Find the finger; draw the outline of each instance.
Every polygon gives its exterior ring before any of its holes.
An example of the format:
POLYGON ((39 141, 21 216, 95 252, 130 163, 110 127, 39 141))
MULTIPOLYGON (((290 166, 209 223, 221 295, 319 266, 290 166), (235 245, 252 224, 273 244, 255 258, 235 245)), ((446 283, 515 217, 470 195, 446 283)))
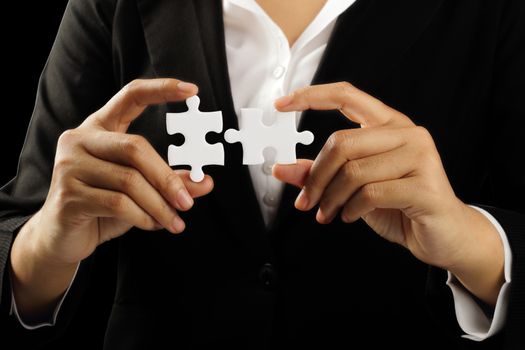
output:
POLYGON ((374 183, 370 183, 362 187, 345 205, 341 213, 341 217, 343 221, 349 223, 355 221, 376 209, 397 209, 404 210, 413 206, 417 206, 421 203, 422 199, 417 190, 418 186, 415 178, 405 178, 396 180, 374 183))
POLYGON ((176 170, 175 173, 180 177, 186 188, 192 198, 198 198, 204 196, 208 194, 213 190, 214 186, 213 179, 209 175, 205 175, 205 177, 202 182, 197 183, 190 179, 190 171, 186 170, 176 170))
MULTIPOLYGON (((170 232, 174 233, 178 233, 183 224, 181 219, 177 212, 158 192, 142 175, 138 170, 128 167, 112 163, 92 157, 87 157, 83 162, 82 168, 75 177, 90 186, 94 187, 123 193, 130 197, 138 206, 170 232)), ((188 208, 179 207, 178 210, 185 210, 188 208)))
POLYGON ((377 128, 373 129, 356 129, 339 131, 331 135, 312 165, 309 176, 306 180, 303 189, 297 199, 296 206, 299 210, 309 210, 317 204, 326 188, 343 164, 350 160, 358 159, 386 152, 402 146, 407 143, 408 130, 402 129, 393 130, 386 128, 377 128))
POLYGON ((112 99, 89 119, 88 123, 94 121, 107 130, 112 131, 125 132, 131 122, 139 116, 144 110, 149 105, 180 101, 184 100, 198 93, 198 86, 175 79, 161 78, 163 79, 134 80, 121 89, 112 99))
MULTIPOLYGON (((95 157, 137 169, 158 192, 174 207, 188 209, 193 205, 193 200, 186 187, 186 185, 177 172, 173 171, 144 137, 136 135, 132 135, 107 132, 98 132, 89 137, 83 138, 82 144, 88 152, 95 157)), ((205 194, 211 191, 213 183, 208 176, 205 180, 192 186, 193 191, 198 194, 205 194)))
POLYGON ((346 117, 352 121, 360 124, 364 127, 391 126, 410 126, 414 125, 410 119, 401 113, 386 105, 379 100, 371 96, 346 82, 337 83, 322 85, 315 85, 298 90, 287 96, 283 97, 275 102, 275 106, 278 110, 283 112, 296 111, 303 111, 308 109, 321 110, 340 110, 346 117))
POLYGON ((272 173, 275 178, 281 181, 292 185, 297 187, 302 188, 310 171, 313 161, 304 159, 299 159, 296 164, 285 165, 277 164, 273 166, 272 173))
POLYGON ((416 158, 412 156, 409 147, 400 147, 389 152, 379 154, 369 157, 349 161, 342 166, 336 175, 327 187, 320 201, 320 206, 317 216, 318 222, 327 224, 331 222, 348 200, 363 186, 370 183, 380 182, 402 178, 413 172, 417 167, 416 158))
MULTIPOLYGON (((158 230, 159 223, 141 208, 127 195, 119 192, 96 188, 84 185, 81 196, 86 200, 82 203, 81 211, 86 215, 99 218, 107 217, 116 219, 127 223, 131 226, 134 226, 144 230, 158 230)), ((178 228, 178 232, 184 231, 184 224, 182 221, 182 226, 178 228)))

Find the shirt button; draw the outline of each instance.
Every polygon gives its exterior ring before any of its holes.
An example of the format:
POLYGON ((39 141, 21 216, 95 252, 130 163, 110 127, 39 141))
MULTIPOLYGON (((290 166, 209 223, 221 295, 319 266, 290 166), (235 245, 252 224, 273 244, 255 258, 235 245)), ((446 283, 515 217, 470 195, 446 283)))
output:
POLYGON ((273 74, 274 78, 278 79, 282 77, 284 75, 285 71, 285 67, 284 67, 280 65, 274 69, 273 74))
POLYGON ((272 171, 273 165, 272 163, 264 163, 262 166, 262 170, 265 175, 272 175, 272 171))
POLYGON ((275 207, 277 204, 277 199, 275 195, 269 192, 268 192, 264 195, 263 199, 263 203, 268 206, 271 207, 275 207))
POLYGON ((273 286, 275 282, 276 276, 275 270, 272 264, 268 263, 265 263, 261 268, 259 272, 259 279, 263 286, 267 288, 271 288, 273 286))

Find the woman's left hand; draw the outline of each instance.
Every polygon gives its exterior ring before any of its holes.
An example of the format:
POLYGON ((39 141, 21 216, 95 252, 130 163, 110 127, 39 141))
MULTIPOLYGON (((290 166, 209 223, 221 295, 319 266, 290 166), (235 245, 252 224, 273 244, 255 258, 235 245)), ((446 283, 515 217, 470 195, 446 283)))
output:
POLYGON ((295 203, 297 209, 307 211, 318 205, 317 221, 324 224, 330 223, 339 214, 344 222, 350 223, 362 218, 377 234, 390 241, 403 245, 422 261, 451 271, 475 294, 483 300, 491 304, 495 303, 503 278, 503 248, 498 232, 486 217, 457 198, 448 180, 439 155, 431 135, 425 128, 416 125, 406 116, 346 82, 308 87, 297 91, 276 101, 276 108, 281 111, 328 110, 338 110, 349 119, 361 125, 360 129, 341 130, 332 134, 315 160, 299 160, 297 164, 274 166, 274 176, 283 181, 303 188, 295 203))

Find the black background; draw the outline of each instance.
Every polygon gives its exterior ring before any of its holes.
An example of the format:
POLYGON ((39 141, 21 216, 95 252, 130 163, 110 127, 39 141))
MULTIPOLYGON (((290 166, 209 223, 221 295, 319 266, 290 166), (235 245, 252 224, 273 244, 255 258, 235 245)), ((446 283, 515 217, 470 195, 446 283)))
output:
MULTIPOLYGON (((4 91, 1 107, 0 146, 2 157, 0 164, 0 186, 4 185, 16 175, 18 161, 34 106, 40 74, 44 67, 57 33, 68 0, 53 0, 51 1, 10 1, 2 4, 2 18, 14 18, 17 24, 13 26, 12 21, 0 21, 3 65, 1 75, 4 91)), ((115 271, 105 268, 104 272, 90 282, 89 300, 80 303, 79 310, 84 315, 82 319, 73 319, 66 333, 60 338, 52 341, 39 349, 43 350, 72 349, 102 349, 103 338, 115 286, 115 271)), ((11 350, 35 349, 19 343, 27 335, 17 333, 21 330, 17 326, 13 332, 0 329, 0 349, 11 350)), ((99 250, 102 264, 111 259, 111 242, 99 250)))
POLYGON ((2 97, 2 110, 0 132, 0 146, 2 157, 0 169, 0 187, 6 183, 15 176, 18 160, 34 105, 39 76, 45 64, 54 40, 66 5, 68 0, 53 0, 51 1, 9 1, 2 4, 2 13, 4 18, 15 19, 16 27, 9 21, 1 21, 1 34, 3 69, 1 76, 5 92, 2 97))

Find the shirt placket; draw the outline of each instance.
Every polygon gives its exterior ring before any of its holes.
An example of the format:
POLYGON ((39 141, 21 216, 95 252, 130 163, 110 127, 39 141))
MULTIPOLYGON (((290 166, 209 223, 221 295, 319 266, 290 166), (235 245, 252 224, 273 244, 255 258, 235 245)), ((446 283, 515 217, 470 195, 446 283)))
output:
MULTIPOLYGON (((261 106, 264 106, 264 121, 266 125, 270 125, 274 123, 276 118, 276 112, 273 106, 273 101, 285 94, 284 85, 290 65, 291 59, 291 51, 289 47, 288 41, 283 32, 272 22, 268 20, 267 25, 270 27, 268 31, 272 45, 270 44, 274 54, 268 57, 272 57, 268 67, 266 82, 266 88, 261 99, 261 106)), ((272 217, 272 213, 276 212, 282 191, 282 184, 272 177, 272 168, 275 161, 275 151, 271 150, 265 153, 265 161, 260 168, 261 174, 265 179, 265 187, 262 199, 267 217, 272 217)))

